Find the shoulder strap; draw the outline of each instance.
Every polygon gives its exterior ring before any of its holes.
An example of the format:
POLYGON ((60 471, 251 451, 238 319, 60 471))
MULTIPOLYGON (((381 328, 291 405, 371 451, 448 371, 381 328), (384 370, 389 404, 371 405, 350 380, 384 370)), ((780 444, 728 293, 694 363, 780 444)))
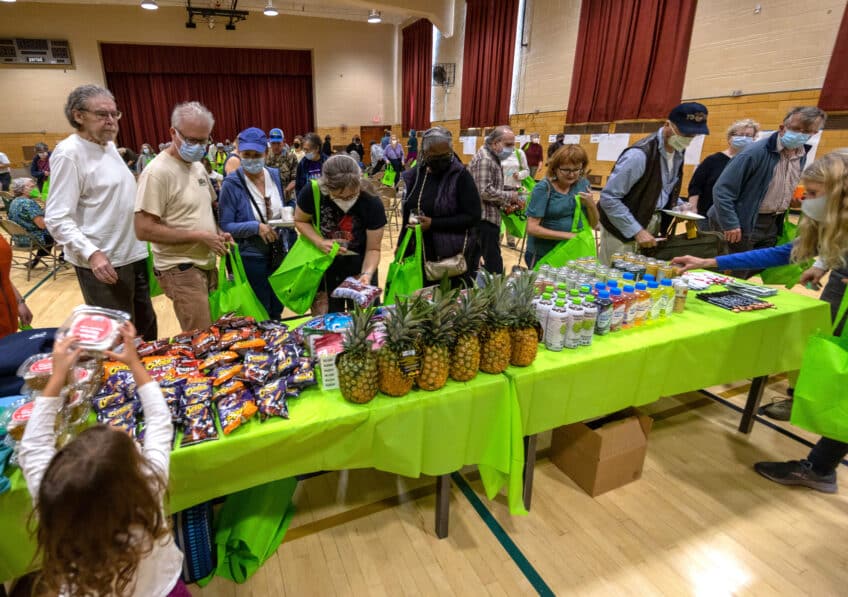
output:
POLYGON ((316 232, 320 235, 320 193, 319 186, 316 179, 311 180, 311 184, 314 202, 315 216, 313 222, 313 226, 316 232))
POLYGON ((255 209, 261 223, 267 224, 266 218, 262 214, 262 213, 254 199, 247 185, 246 177, 244 175, 240 167, 236 171, 239 177, 247 192, 248 197, 250 201, 255 209))
MULTIPOLYGON (((832 329, 832 333, 835 333, 835 331, 845 316, 848 309, 848 290, 843 295, 840 305, 833 323, 832 329)), ((848 325, 844 325, 841 336, 844 336, 848 327, 848 325)), ((833 272, 830 274, 833 275, 833 272)))

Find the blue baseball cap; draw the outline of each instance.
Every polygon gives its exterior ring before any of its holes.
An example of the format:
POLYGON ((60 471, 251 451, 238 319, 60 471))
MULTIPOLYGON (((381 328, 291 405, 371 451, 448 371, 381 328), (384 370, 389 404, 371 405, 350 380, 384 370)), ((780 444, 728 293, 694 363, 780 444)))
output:
POLYGON ((668 118, 677 128, 681 134, 686 136, 705 135, 709 134, 707 123, 708 110, 704 105, 696 102, 688 102, 686 103, 681 103, 672 110, 668 118))
POLYGON ((284 134, 282 130, 278 128, 273 128, 269 134, 269 138, 270 142, 282 142, 285 138, 284 134))
POLYGON ((255 151, 263 153, 267 150, 267 145, 268 141, 264 131, 256 127, 252 127, 242 131, 238 136, 238 147, 240 151, 255 151))

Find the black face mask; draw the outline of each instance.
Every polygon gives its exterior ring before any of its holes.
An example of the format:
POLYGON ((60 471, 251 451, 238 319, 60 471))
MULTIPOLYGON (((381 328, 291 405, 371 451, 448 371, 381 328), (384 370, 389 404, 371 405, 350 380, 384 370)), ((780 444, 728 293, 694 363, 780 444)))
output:
POLYGON ((444 156, 428 157, 425 163, 434 174, 440 174, 445 172, 450 167, 453 155, 442 155, 444 156))

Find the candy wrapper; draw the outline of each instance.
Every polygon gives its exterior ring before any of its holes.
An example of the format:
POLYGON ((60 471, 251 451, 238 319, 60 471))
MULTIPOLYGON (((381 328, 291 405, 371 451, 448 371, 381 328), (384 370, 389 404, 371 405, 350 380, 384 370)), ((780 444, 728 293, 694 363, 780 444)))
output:
POLYGON ((230 380, 220 385, 215 388, 213 397, 216 401, 225 396, 235 394, 243 391, 246 387, 242 381, 237 379, 230 379, 230 380))
POLYGON ((216 387, 220 386, 232 379, 241 373, 244 365, 238 364, 234 364, 217 368, 213 371, 212 376, 214 379, 213 386, 216 387))
POLYGON ((302 358, 298 360, 298 365, 294 373, 288 376, 287 381, 287 387, 301 389, 317 383, 313 362, 310 358, 302 358))
POLYGON ((237 342, 231 346, 231 350, 241 353, 244 353, 251 350, 260 350, 264 349, 266 345, 266 341, 261 338, 253 338, 251 339, 245 340, 237 342))
POLYGON ((210 403, 212 399, 213 390, 213 378, 207 377, 195 377, 186 379, 183 389, 183 394, 181 399, 183 404, 183 411, 187 406, 201 402, 210 403))
POLYGON ((153 379, 160 383, 174 382, 177 378, 176 366, 177 358, 172 356, 154 356, 141 359, 142 363, 153 379))
POLYGON ((239 354, 233 351, 222 351, 220 352, 212 353, 199 363, 199 369, 203 370, 207 370, 224 365, 232 363, 239 359, 239 354))
POLYGON ((129 314, 121 311, 82 305, 75 308, 69 317, 57 332, 57 340, 67 336, 74 336, 78 338, 76 346, 90 352, 99 353, 114 348, 119 341, 121 325, 131 320, 129 314))
POLYGON ((191 344, 195 353, 199 357, 203 357, 217 345, 220 339, 220 334, 218 333, 216 328, 212 327, 209 331, 204 331, 197 334, 192 341, 191 344))
POLYGON ((279 417, 289 419, 289 413, 286 400, 286 385, 284 380, 279 379, 260 388, 256 394, 256 400, 261 419, 265 420, 270 417, 279 417))
POLYGON ((185 384, 185 380, 179 380, 170 385, 159 386, 168 406, 171 417, 172 423, 179 423, 182 419, 182 407, 183 389, 185 384))
POLYGON ((218 439, 218 433, 215 425, 214 416, 211 408, 207 402, 199 401, 185 406, 183 413, 183 421, 184 433, 180 445, 184 447, 207 441, 218 439))
POLYGON ((119 370, 110 375, 103 383, 101 389, 101 394, 119 393, 123 393, 127 396, 132 396, 136 388, 136 384, 131 372, 127 369, 119 370))
POLYGON ((217 404, 219 420, 222 429, 225 435, 228 435, 255 415, 258 409, 251 393, 248 389, 241 392, 223 397, 217 404))
POLYGON ((271 368, 274 363, 272 355, 262 352, 247 352, 244 357, 243 368, 240 374, 240 378, 250 383, 260 385, 264 384, 272 372, 271 368))
POLYGON ((99 413, 97 417, 99 422, 112 426, 125 432, 131 437, 135 439, 136 427, 136 402, 126 402, 126 403, 110 408, 99 413))
POLYGON ((164 354, 172 345, 166 340, 157 340, 150 342, 144 342, 137 347, 137 353, 139 357, 154 356, 164 354))
POLYGON ((287 375, 293 372, 299 366, 299 360, 303 354, 302 349, 296 345, 292 344, 286 344, 275 353, 275 363, 274 376, 279 377, 287 375))
POLYGON ((191 330, 193 331, 184 332, 175 336, 171 337, 168 341, 171 345, 192 345, 194 338, 200 334, 202 330, 191 330))
POLYGON ((122 405, 128 402, 133 394, 126 394, 122 391, 112 392, 113 393, 100 394, 92 398, 92 405, 96 412, 100 413, 108 411, 115 407, 122 405))
POLYGON ((348 277, 330 294, 334 298, 346 299, 354 302, 362 308, 368 307, 378 300, 382 293, 382 289, 378 287, 360 283, 355 277, 348 277))
POLYGON ((239 316, 234 313, 228 313, 221 316, 213 325, 220 329, 225 330, 248 327, 255 327, 257 324, 256 320, 252 317, 248 316, 239 316))

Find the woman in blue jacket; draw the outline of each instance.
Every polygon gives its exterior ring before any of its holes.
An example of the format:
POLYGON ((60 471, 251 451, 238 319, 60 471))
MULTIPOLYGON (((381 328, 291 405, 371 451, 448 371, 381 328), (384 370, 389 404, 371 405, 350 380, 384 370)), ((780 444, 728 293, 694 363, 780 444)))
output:
MULTIPOLYGON (((684 271, 699 268, 738 269, 763 268, 805 261, 819 255, 815 264, 804 272, 800 282, 817 285, 830 268, 830 278, 820 297, 831 305, 832 318, 835 319, 848 283, 848 150, 828 154, 815 162, 804 171, 801 180, 805 188, 805 197, 801 204, 804 216, 799 227, 799 234, 794 243, 706 259, 686 256, 673 259, 673 263, 684 266, 684 271)), ((822 437, 804 460, 784 462, 760 462, 755 464, 755 470, 768 479, 786 485, 803 485, 829 494, 837 491, 836 468, 848 453, 848 443, 822 437)), ((835 333, 840 334, 845 324, 845 319, 838 323, 835 333)))
POLYGON ((268 278, 273 272, 281 253, 287 251, 289 238, 283 238, 280 243, 280 234, 269 222, 281 218, 284 201, 284 194, 278 169, 265 167, 268 146, 265 132, 253 126, 241 132, 238 137, 238 144, 241 161, 239 167, 224 178, 219 197, 219 221, 221 229, 231 234, 238 244, 249 283, 271 319, 279 319, 283 307, 271 288, 268 278))

